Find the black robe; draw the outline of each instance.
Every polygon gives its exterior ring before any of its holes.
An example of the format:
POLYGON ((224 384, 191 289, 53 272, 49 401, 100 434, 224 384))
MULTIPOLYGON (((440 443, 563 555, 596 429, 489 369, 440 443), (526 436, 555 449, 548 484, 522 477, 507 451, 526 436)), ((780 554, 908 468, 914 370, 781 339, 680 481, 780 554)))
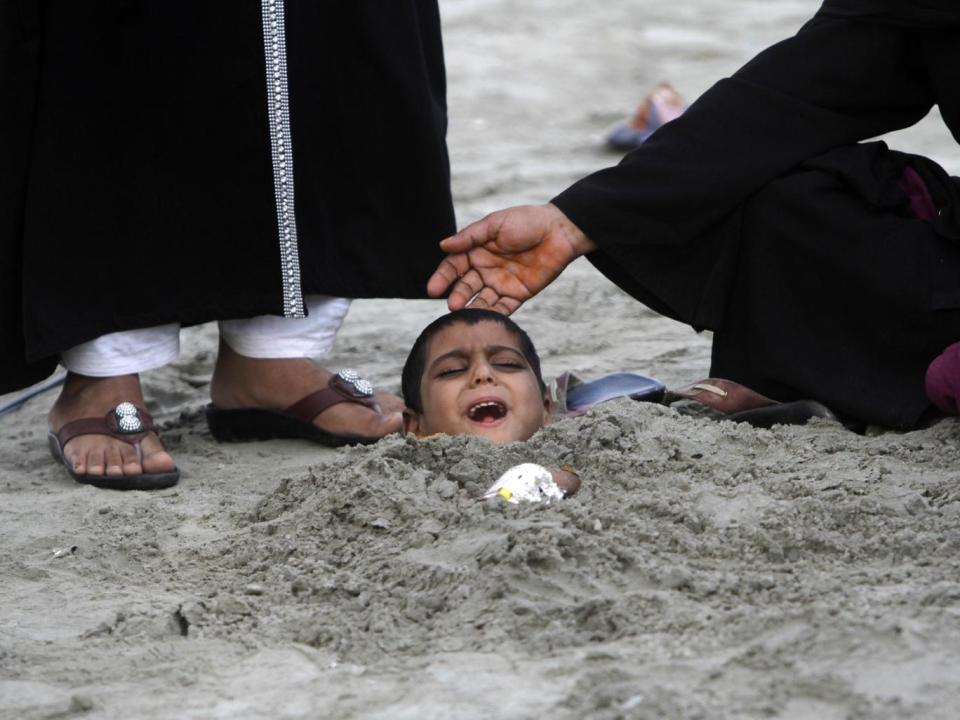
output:
POLYGON ((589 259, 609 278, 655 310, 699 328, 716 330, 712 371, 784 400, 807 396, 823 400, 850 418, 897 427, 913 427, 929 404, 922 385, 925 366, 949 343, 960 339, 960 185, 929 160, 892 153, 881 147, 849 144, 917 123, 936 104, 955 139, 960 140, 960 4, 947 0, 908 3, 891 0, 828 0, 797 35, 773 46, 699 97, 682 117, 664 127, 616 167, 597 172, 563 192, 552 201, 599 246, 589 259), (941 215, 931 224, 912 219, 898 180, 904 164, 914 165, 934 195, 941 215))
POLYGON ((354 297, 425 297, 425 282, 442 257, 436 243, 454 229, 446 144, 445 79, 437 0, 262 0, 163 0, 0 0, 0 393, 21 387, 50 373, 61 350, 109 332, 174 322, 186 324, 264 314, 300 314, 303 293, 354 297))

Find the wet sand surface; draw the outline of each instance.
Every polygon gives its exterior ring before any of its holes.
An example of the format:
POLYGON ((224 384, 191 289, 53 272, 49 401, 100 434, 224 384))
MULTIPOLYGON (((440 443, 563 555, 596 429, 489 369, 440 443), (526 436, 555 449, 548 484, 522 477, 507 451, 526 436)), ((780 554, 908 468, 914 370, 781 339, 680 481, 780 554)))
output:
MULTIPOLYGON (((387 439, 372 447, 332 450, 286 441, 218 446, 202 421, 217 332, 205 326, 184 331, 180 360, 145 377, 146 393, 184 476, 178 488, 152 493, 111 493, 75 484, 49 460, 44 437, 49 392, 0 422, 0 718, 664 718, 954 718, 960 696, 960 424, 948 420, 918 433, 854 435, 832 421, 768 431, 688 417, 658 406, 621 400, 548 428, 528 443, 496 448, 474 438, 387 439), (577 466, 584 480, 580 495, 556 505, 515 507, 475 499, 507 466, 526 461, 577 466)), ((545 201, 576 178, 618 160, 601 148, 604 132, 630 114, 645 91, 664 78, 692 99, 761 48, 795 31, 817 6, 792 0, 729 2, 443 0, 451 111, 450 148, 460 224, 509 204, 545 201)), ((588 378, 623 369, 652 375, 675 387, 707 376, 710 338, 648 312, 580 261, 516 317, 537 342, 548 377, 570 369, 588 378)), ((397 391, 404 354, 422 327, 444 310, 438 302, 356 301, 326 366, 357 367, 383 389, 397 391)), ((929 155, 960 175, 960 152, 935 115, 887 140, 896 148, 929 155)))

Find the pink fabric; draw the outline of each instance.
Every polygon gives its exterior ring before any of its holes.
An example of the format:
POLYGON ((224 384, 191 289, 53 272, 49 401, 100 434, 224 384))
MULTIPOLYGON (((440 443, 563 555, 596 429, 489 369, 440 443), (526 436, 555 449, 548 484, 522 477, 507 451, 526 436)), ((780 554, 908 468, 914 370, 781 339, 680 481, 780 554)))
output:
MULTIPOLYGON (((934 405, 942 411, 950 415, 960 415, 960 341, 946 348, 928 367, 925 377, 925 388, 927 396, 934 405)), ((908 196, 912 213, 919 219, 930 222, 937 218, 938 212, 926 185, 920 176, 911 167, 905 166, 899 185, 908 196)))
POLYGON ((908 196, 911 210, 916 218, 926 221, 931 222, 939 216, 934 202, 924 181, 914 169, 905 165, 899 186, 908 196))
POLYGON ((931 363, 926 372, 925 381, 926 394, 933 404, 948 415, 960 415, 960 342, 951 345, 931 363))

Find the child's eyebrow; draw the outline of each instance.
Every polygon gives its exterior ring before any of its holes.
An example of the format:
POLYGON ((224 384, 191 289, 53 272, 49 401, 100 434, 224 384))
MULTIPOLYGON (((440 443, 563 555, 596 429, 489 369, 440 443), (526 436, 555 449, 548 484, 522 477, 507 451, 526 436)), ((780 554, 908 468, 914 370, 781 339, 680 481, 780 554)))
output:
MULTIPOLYGON (((484 347, 484 351, 487 356, 494 355, 501 352, 509 352, 525 360, 523 353, 518 349, 510 346, 494 345, 484 347)), ((429 364, 431 369, 440 362, 450 358, 469 358, 469 353, 461 347, 440 355, 429 364)))
POLYGON ((484 350, 488 356, 496 354, 504 351, 512 353, 522 358, 524 357, 521 351, 515 347, 495 345, 496 346, 489 346, 484 350))

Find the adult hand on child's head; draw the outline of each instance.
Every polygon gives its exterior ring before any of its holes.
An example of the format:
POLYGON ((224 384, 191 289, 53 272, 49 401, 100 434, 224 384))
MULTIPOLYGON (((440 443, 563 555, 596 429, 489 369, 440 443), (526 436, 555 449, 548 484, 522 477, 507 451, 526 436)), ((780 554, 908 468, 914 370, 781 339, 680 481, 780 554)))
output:
POLYGON ((450 310, 462 309, 474 297, 470 307, 491 309, 509 315, 552 282, 571 261, 595 248, 592 242, 553 204, 537 206, 520 206, 496 212, 470 225, 441 242, 441 249, 449 253, 428 281, 427 290, 430 297, 439 297, 453 285, 447 304, 450 310))

